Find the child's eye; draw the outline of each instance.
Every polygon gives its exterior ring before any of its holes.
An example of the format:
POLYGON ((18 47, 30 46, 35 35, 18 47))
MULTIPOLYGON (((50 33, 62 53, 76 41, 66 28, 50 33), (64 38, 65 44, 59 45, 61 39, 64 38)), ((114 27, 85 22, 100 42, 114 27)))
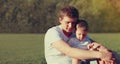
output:
POLYGON ((70 22, 67 22, 68 25, 70 22))

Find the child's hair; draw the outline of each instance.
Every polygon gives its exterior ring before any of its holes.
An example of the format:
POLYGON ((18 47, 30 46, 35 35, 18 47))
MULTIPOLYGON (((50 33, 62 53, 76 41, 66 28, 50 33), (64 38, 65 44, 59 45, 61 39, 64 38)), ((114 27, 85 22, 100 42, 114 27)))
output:
POLYGON ((75 7, 69 6, 67 6, 63 8, 60 10, 60 16, 58 17, 63 18, 65 16, 67 16, 71 18, 77 18, 78 19, 79 18, 79 14, 77 9, 75 7))
POLYGON ((75 25, 75 30, 77 29, 76 25, 77 26, 78 23, 80 27, 85 28, 86 31, 88 31, 88 24, 86 20, 77 20, 77 21, 75 25))

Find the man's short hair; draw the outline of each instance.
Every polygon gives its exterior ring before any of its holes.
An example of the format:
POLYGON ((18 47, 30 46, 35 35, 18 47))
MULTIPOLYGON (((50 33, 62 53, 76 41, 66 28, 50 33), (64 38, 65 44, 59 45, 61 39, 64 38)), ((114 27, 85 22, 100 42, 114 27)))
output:
POLYGON ((69 6, 67 6, 63 8, 60 10, 60 17, 63 18, 65 16, 67 16, 71 18, 79 18, 79 14, 77 9, 75 7, 69 6))

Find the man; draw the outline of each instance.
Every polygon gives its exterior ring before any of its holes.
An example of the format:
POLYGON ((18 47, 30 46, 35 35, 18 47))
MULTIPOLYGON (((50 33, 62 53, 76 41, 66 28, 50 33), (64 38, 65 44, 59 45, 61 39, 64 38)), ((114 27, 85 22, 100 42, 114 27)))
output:
POLYGON ((73 33, 74 28, 75 24, 79 17, 79 14, 77 9, 71 6, 67 6, 61 9, 59 19, 60 25, 50 28, 45 35, 45 56, 47 63, 48 64, 71 64, 70 60, 69 62, 70 58, 70 57, 80 59, 87 59, 98 58, 105 59, 107 62, 107 64, 110 64, 110 60, 112 56, 112 53, 110 52, 105 52, 91 51, 80 49, 74 48, 69 46, 67 42, 73 33))

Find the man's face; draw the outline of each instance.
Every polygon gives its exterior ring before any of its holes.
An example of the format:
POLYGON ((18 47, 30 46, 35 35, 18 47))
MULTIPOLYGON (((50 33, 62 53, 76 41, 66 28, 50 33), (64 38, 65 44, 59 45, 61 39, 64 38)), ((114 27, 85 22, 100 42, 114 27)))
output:
POLYGON ((64 18, 59 18, 59 20, 61 24, 63 30, 67 32, 72 32, 75 26, 75 24, 77 19, 75 18, 71 18, 67 16, 62 17, 64 18))

